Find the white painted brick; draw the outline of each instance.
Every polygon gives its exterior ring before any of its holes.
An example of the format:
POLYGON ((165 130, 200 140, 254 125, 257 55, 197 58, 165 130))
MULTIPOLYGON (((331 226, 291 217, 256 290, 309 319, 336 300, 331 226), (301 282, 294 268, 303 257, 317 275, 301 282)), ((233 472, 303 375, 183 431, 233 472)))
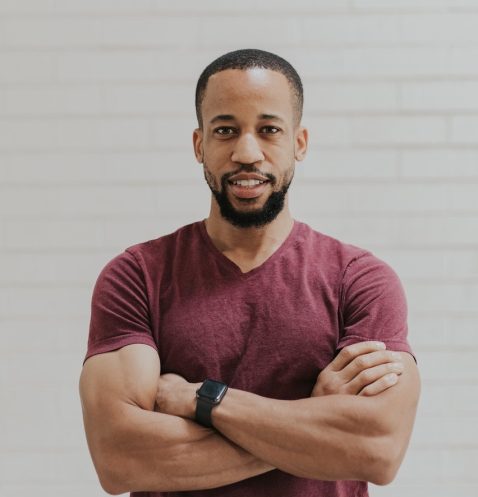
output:
POLYGON ((104 238, 101 225, 95 220, 90 221, 78 220, 50 220, 46 219, 41 221, 25 219, 16 219, 4 222, 5 238, 4 247, 10 250, 49 250, 53 249, 57 250, 74 249, 100 249, 104 243, 104 238))
POLYGON ((79 51, 58 54, 58 77, 60 81, 89 82, 143 82, 180 81, 185 82, 196 81, 203 68, 216 57, 222 53, 210 50, 192 57, 190 51, 173 50, 169 48, 153 50, 124 48, 112 51, 106 49, 87 52, 79 51))
POLYGON ((478 150, 470 149, 443 149, 412 150, 404 150, 401 155, 400 176, 407 178, 428 178, 432 179, 441 178, 457 178, 462 179, 478 177, 478 150))
MULTIPOLYGON (((261 46, 261 48, 271 50, 273 46, 280 45, 293 46, 300 42, 302 35, 302 27, 296 16, 276 17, 271 10, 267 16, 230 16, 226 17, 220 16, 209 16, 201 17, 197 22, 199 26, 198 41, 200 48, 209 46, 216 47, 220 46, 223 52, 240 48, 246 44, 247 47, 261 46), (264 41, 272 46, 264 46, 264 41)), ((242 13, 247 12, 242 9, 242 13)))
POLYGON ((471 182, 468 184, 456 184, 454 185, 450 183, 451 188, 449 189, 450 201, 449 199, 450 206, 450 210, 455 211, 463 210, 464 211, 478 211, 478 182, 471 182))
POLYGON ((154 16, 150 15, 142 17, 137 16, 111 17, 102 18, 100 26, 101 32, 101 44, 107 47, 114 46, 114 47, 121 46, 135 47, 142 46, 149 47, 153 46, 168 47, 193 47, 197 45, 200 28, 200 21, 192 17, 179 16, 173 17, 169 17, 164 15, 158 16, 154 16))
POLYGON ((356 118, 351 120, 351 143, 367 145, 378 145, 382 146, 388 144, 394 145, 401 144, 432 144, 441 143, 447 140, 447 132, 446 119, 439 117, 425 117, 421 116, 409 117, 393 116, 395 117, 364 117, 356 118))
POLYGON ((26 14, 36 14, 81 13, 88 13, 92 12, 97 13, 120 14, 132 13, 149 9, 152 7, 153 1, 149 0, 83 0, 79 2, 76 0, 23 0, 19 2, 15 0, 3 0, 0 4, 0 11, 5 13, 26 14))
MULTIPOLYGON (((67 495, 70 497, 83 497, 87 495, 89 497, 104 497, 108 494, 102 490, 98 482, 91 481, 89 484, 84 482, 76 483, 57 484, 53 483, 41 483, 41 495, 39 492, 39 483, 4 484, 0 484, 0 489, 1 495, 5 495, 11 497, 28 497, 35 494, 40 496, 57 495, 67 495)), ((86 454, 85 459, 88 457, 86 454)))
POLYGON ((434 14, 428 12, 420 15, 408 16, 401 16, 400 20, 402 40, 406 42, 417 43, 428 43, 433 44, 442 43, 476 43, 478 40, 478 33, 476 29, 476 25, 477 19, 474 15, 445 12, 434 14))
POLYGON ((478 283, 420 283, 415 282, 407 284, 409 294, 410 308, 430 312, 477 312, 476 304, 478 297, 478 283))
POLYGON ((153 124, 152 139, 154 146, 168 149, 169 148, 175 148, 190 149, 192 142, 192 132, 197 126, 197 122, 191 113, 191 118, 182 118, 154 119, 153 124))
POLYGON ((150 143, 150 126, 148 120, 144 118, 114 118, 90 119, 86 118, 66 119, 54 118, 56 119, 18 119, 0 122, 0 150, 40 150, 89 149, 109 149, 116 146, 124 148, 144 148, 150 143))
MULTIPOLYGON (((421 350, 426 350, 443 349, 447 345, 446 320, 443 316, 417 314, 413 309, 409 311, 408 321, 409 331, 409 339, 412 347, 419 357, 421 350)), ((408 285, 402 281, 404 284, 405 291, 408 301, 408 285)))
POLYGON ((456 250, 454 251, 448 251, 445 255, 445 273, 448 278, 458 278, 469 279, 478 278, 478 253, 476 250, 472 251, 456 250))
MULTIPOLYGON (((363 47, 338 49, 330 48, 304 47, 300 52, 294 51, 301 74, 305 79, 314 78, 326 79, 345 78, 395 78, 450 75, 450 65, 452 64, 454 74, 477 75, 478 69, 469 65, 475 54, 475 49, 464 48, 465 54, 461 54, 445 48, 413 47, 401 47, 363 47)), ((285 59, 292 50, 285 49, 284 54, 285 59)))
MULTIPOLYGON (((467 112, 478 109, 478 81, 471 81, 458 80, 454 81, 435 81, 404 83, 401 86, 401 107, 406 110, 418 111, 465 111, 467 112)), ((472 20, 477 24, 473 17, 472 20)))
MULTIPOLYGON (((303 177, 307 180, 327 180, 360 181, 367 182, 378 179, 392 179, 398 177, 397 166, 399 157, 397 152, 390 150, 362 149, 324 149, 310 148, 303 163, 297 163, 296 172, 303 171, 303 177)), ((320 141, 320 136, 318 136, 316 141, 320 141)))
POLYGON ((366 214, 358 215, 351 213, 340 216, 336 214, 329 214, 318 217, 312 213, 295 207, 295 202, 292 202, 292 211, 295 217, 305 222, 318 231, 327 234, 345 242, 368 248, 379 246, 381 247, 398 244, 398 220, 391 215, 386 218, 372 217, 366 214))
POLYGON ((406 10, 418 10, 425 9, 432 12, 434 8, 438 8, 456 4, 457 3, 463 5, 475 1, 473 0, 457 0, 456 3, 452 0, 353 0, 353 6, 358 9, 374 9, 395 11, 406 10))
POLYGON ((78 16, 69 18, 61 17, 45 17, 37 18, 33 17, 21 18, 15 17, 6 19, 3 26, 5 42, 5 46, 9 48, 37 48, 98 46, 101 39, 101 26, 98 19, 78 16))
POLYGON ((104 100, 105 109, 109 113, 117 114, 126 113, 159 114, 165 115, 164 120, 168 120, 168 114, 178 115, 182 115, 190 117, 195 116, 194 101, 195 84, 191 83, 187 84, 168 85, 166 84, 141 84, 119 85, 110 85, 105 93, 104 100))
POLYGON ((462 417, 458 419, 450 417, 444 418, 434 417, 422 418, 417 416, 414 432, 415 443, 419 446, 428 447, 434 447, 438 449, 444 446, 459 446, 478 450, 478 428, 475 417, 466 418, 462 417))
POLYGON ((27 479, 36 484, 37 488, 43 488, 43 484, 60 485, 74 485, 89 482, 93 483, 97 478, 92 470, 92 463, 85 464, 85 459, 89 459, 88 450, 85 446, 82 451, 60 450, 52 452, 37 450, 0 452, 0 465, 3 469, 2 485, 17 485, 27 479))
POLYGON ((476 350, 465 349, 454 352, 447 352, 420 350, 418 353, 420 364, 420 372, 424 382, 433 381, 441 384, 443 388, 450 389, 456 384, 464 382, 476 384, 478 379, 478 371, 476 367, 476 350))
POLYGON ((400 497, 405 495, 408 497, 421 497, 428 495, 435 497, 448 497, 455 494, 462 496, 475 496, 478 491, 478 484, 463 483, 461 480, 447 479, 444 476, 442 481, 440 479, 439 483, 428 481, 424 484, 400 484, 394 481, 391 485, 378 487, 371 485, 372 489, 370 493, 370 497, 400 497))
MULTIPOLYGON (((455 384, 448 388, 446 394, 444 394, 444 385, 431 382, 425 382, 422 386, 419 407, 419 413, 421 418, 426 419, 433 417, 443 418, 446 417, 453 417, 454 419, 469 418, 478 415, 478 385, 469 383, 465 385, 455 384)), ((419 362, 418 366, 421 367, 419 362)))
MULTIPOLYGON (((64 284, 68 283, 73 284, 89 284, 98 273, 105 255, 98 253, 67 254, 29 253, 3 253, 0 259, 0 270, 2 285, 9 284, 15 285, 20 284, 28 284, 37 285, 43 283, 51 284, 56 283, 64 284)), ((27 245, 30 249, 32 245, 27 245)))
MULTIPOLYGON (((90 187, 84 186, 59 188, 46 186, 41 188, 31 187, 17 187, 8 189, 0 199, 0 212, 6 212, 10 209, 10 216, 25 215, 48 215, 58 217, 85 215, 112 214, 119 216, 123 214, 129 215, 145 213, 151 213, 157 204, 156 191, 152 186, 128 186, 94 186, 90 187)), ((181 185, 176 188, 179 190, 189 188, 181 185)), ((172 190, 165 187, 164 191, 172 190)))
POLYGON ((478 449, 455 450, 449 450, 445 452, 445 467, 447 476, 456 480, 473 481, 478 483, 478 474, 476 471, 476 462, 478 459, 478 449))
POLYGON ((446 70, 446 75, 461 76, 476 76, 477 72, 477 69, 474 64, 470 63, 478 54, 478 49, 474 43, 461 46, 451 46, 449 53, 449 58, 447 62, 449 65, 446 70))
POLYGON ((478 224, 478 216, 466 215, 456 216, 448 215, 444 215, 439 217, 433 217, 415 216, 407 219, 398 225, 398 244, 413 247, 428 247, 432 246, 457 248, 455 247, 470 246, 474 247, 478 242, 478 234, 476 228, 478 224))
POLYGON ((375 251, 376 255, 393 266, 399 275, 405 280, 411 280, 429 278, 427 279, 445 278, 445 255, 443 251, 436 251, 425 250, 421 251, 413 250, 401 250, 383 250, 375 251))
POLYGON ((57 57, 54 53, 3 51, 0 54, 0 83, 16 83, 25 82, 29 83, 36 82, 40 83, 49 82, 53 82, 56 77, 57 71, 57 57))
POLYGON ((4 157, 0 166, 0 178, 11 184, 33 184, 55 185, 73 184, 93 182, 97 184, 106 183, 110 185, 124 183, 148 183, 184 180, 197 180, 203 176, 202 166, 196 162, 191 144, 191 151, 148 151, 120 152, 116 151, 108 152, 85 153, 81 152, 63 153, 54 151, 50 153, 9 154, 4 157))
POLYGON ((303 21, 303 31, 302 38, 305 43, 326 44, 352 44, 357 45, 373 43, 383 44, 394 43, 400 41, 400 18, 395 16, 385 15, 380 16, 376 15, 362 16, 350 15, 335 16, 305 17, 303 21))
POLYGON ((478 317, 458 316, 450 317, 446 320, 446 327, 447 347, 478 347, 478 317))
POLYGON ((376 111, 394 111, 398 110, 398 86, 392 83, 362 83, 358 82, 352 83, 330 83, 322 82, 318 83, 312 82, 305 87, 305 108, 304 116, 315 113, 354 113, 362 111, 368 113, 376 111))
POLYGON ((343 117, 324 117, 304 116, 303 125, 309 129, 309 147, 313 148, 345 146, 350 140, 350 124, 348 119, 343 117))
POLYGON ((368 183, 367 185, 350 183, 338 184, 334 183, 328 184, 324 182, 316 183, 300 184, 300 192, 294 191, 294 205, 301 208, 303 212, 309 211, 320 212, 339 212, 348 211, 356 213, 363 212, 377 213, 394 212, 439 212, 447 209, 448 204, 446 199, 450 189, 450 185, 436 184, 422 184, 376 183, 368 183))
POLYGON ((264 1, 250 0, 244 0, 239 3, 225 3, 219 0, 204 0, 199 4, 192 0, 173 6, 163 0, 153 0, 155 7, 160 10, 184 12, 184 4, 188 5, 186 10, 190 13, 206 15, 210 13, 220 13, 224 12, 237 14, 265 12, 270 15, 272 8, 274 13, 280 12, 297 14, 298 13, 306 14, 310 12, 319 12, 323 11, 328 12, 345 11, 349 9, 349 4, 348 0, 297 0, 292 4, 287 0, 277 0, 272 3, 268 0, 264 1))
POLYGON ((452 118, 451 125, 451 139, 452 143, 457 144, 476 144, 478 140, 478 117, 472 116, 458 116, 452 118))
MULTIPOLYGON (((61 317, 72 316, 81 317, 90 312, 91 292, 89 288, 75 287, 63 287, 59 286, 53 287, 32 286, 30 287, 20 287, 0 288, 1 299, 6 303, 6 311, 5 315, 8 317, 35 317, 56 316, 61 317), (28 308, 25 307, 25 302, 29 303, 28 308)), ((47 364, 44 368, 48 368, 47 364)))
POLYGON ((442 450, 423 449, 412 452, 408 452, 399 470, 400 483, 408 483, 413 482, 417 484, 435 480, 441 477, 444 471, 444 454, 442 450))
POLYGON ((416 214, 412 216, 399 216, 391 213, 381 218, 377 211, 372 218, 369 212, 358 215, 353 212, 344 210, 344 202, 341 197, 337 198, 329 197, 330 202, 335 203, 334 212, 323 213, 319 216, 305 205, 305 200, 301 205, 297 205, 296 198, 307 194, 301 190, 295 192, 291 206, 294 215, 319 230, 346 241, 373 249, 386 248, 415 248, 419 249, 430 248, 442 248, 461 249, 466 246, 475 249, 478 244, 478 216, 468 215, 445 215, 427 216, 416 214), (337 214, 342 211, 342 215, 337 214))
POLYGON ((199 46, 206 46, 221 47, 223 52, 241 48, 247 39, 246 46, 251 47, 263 45, 265 40, 270 44, 279 43, 289 46, 298 44, 301 38, 301 24, 295 16, 277 17, 270 12, 268 16, 262 17, 256 15, 247 17, 239 16, 220 17, 216 16, 201 17, 198 21, 199 27, 199 46))
MULTIPOLYGON (((55 315, 41 318, 37 317, 31 318, 22 317, 2 318, 2 338, 9 354, 15 354, 30 353, 39 355, 71 353, 71 351, 86 351, 90 316, 86 312, 83 317, 66 316, 62 318, 55 315)), ((92 295, 95 281, 102 268, 114 255, 103 257, 102 265, 98 269, 94 277, 89 280, 88 289, 92 295)))
POLYGON ((73 86, 67 87, 63 86, 44 85, 33 88, 27 87, 14 87, 8 88, 4 91, 5 99, 5 114, 16 116, 29 115, 74 115, 97 114, 101 113, 103 109, 101 90, 98 86, 73 86))

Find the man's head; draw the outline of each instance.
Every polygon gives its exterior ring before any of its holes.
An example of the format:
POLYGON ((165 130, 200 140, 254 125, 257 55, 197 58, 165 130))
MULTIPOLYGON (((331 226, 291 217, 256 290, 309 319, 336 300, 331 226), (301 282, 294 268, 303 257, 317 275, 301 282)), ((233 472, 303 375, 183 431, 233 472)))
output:
POLYGON ((205 177, 223 218, 238 227, 260 227, 273 221, 284 208, 287 190, 293 178, 296 160, 302 160, 307 148, 307 131, 300 127, 303 99, 300 78, 290 64, 276 55, 257 50, 240 50, 223 56, 213 62, 204 70, 199 79, 196 94, 196 106, 199 126, 194 132, 193 138, 197 161, 203 164, 205 177))

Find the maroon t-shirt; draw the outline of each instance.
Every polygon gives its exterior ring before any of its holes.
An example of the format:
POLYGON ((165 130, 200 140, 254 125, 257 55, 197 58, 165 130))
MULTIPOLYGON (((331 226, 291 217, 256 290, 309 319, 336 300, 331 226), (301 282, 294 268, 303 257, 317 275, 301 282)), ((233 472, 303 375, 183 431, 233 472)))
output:
MULTIPOLYGON (((99 275, 93 294, 90 330, 86 357, 114 350, 129 344, 144 343, 158 350, 162 373, 177 373, 191 382, 201 382, 207 377, 221 380, 232 387, 275 399, 295 399, 309 397, 318 375, 344 346, 366 340, 384 341, 388 349, 412 353, 407 340, 407 308, 403 288, 395 272, 385 263, 367 251, 341 242, 296 221, 287 239, 263 264, 245 273, 214 246, 202 221, 182 227, 172 234, 132 246, 109 262, 99 275)), ((214 497, 280 496, 309 497, 360 497, 368 495, 366 481, 322 481, 297 477, 278 470, 215 489, 186 492, 132 492, 133 497, 183 496, 214 497)))

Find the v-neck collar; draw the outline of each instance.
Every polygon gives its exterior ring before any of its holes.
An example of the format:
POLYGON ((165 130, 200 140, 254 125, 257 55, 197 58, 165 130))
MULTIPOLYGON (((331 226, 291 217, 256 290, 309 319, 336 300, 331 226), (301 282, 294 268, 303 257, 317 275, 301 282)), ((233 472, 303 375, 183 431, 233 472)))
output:
POLYGON ((233 261, 224 255, 215 245, 209 235, 206 228, 205 219, 198 222, 199 230, 202 237, 217 261, 225 267, 242 278, 247 278, 256 273, 262 271, 283 253, 293 242, 296 237, 300 223, 294 219, 292 228, 287 236, 280 246, 263 262, 258 266, 246 272, 242 272, 239 266, 233 261))

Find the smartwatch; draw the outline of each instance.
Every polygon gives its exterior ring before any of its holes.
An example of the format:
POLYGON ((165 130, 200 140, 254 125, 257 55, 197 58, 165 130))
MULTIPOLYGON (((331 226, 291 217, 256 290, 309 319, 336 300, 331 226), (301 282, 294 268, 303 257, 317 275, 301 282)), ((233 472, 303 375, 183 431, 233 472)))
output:
POLYGON ((211 379, 206 379, 201 386, 196 392, 196 396, 197 400, 196 407, 195 420, 202 425, 208 427, 212 427, 211 414, 212 408, 218 405, 222 400, 228 388, 227 384, 211 379))

